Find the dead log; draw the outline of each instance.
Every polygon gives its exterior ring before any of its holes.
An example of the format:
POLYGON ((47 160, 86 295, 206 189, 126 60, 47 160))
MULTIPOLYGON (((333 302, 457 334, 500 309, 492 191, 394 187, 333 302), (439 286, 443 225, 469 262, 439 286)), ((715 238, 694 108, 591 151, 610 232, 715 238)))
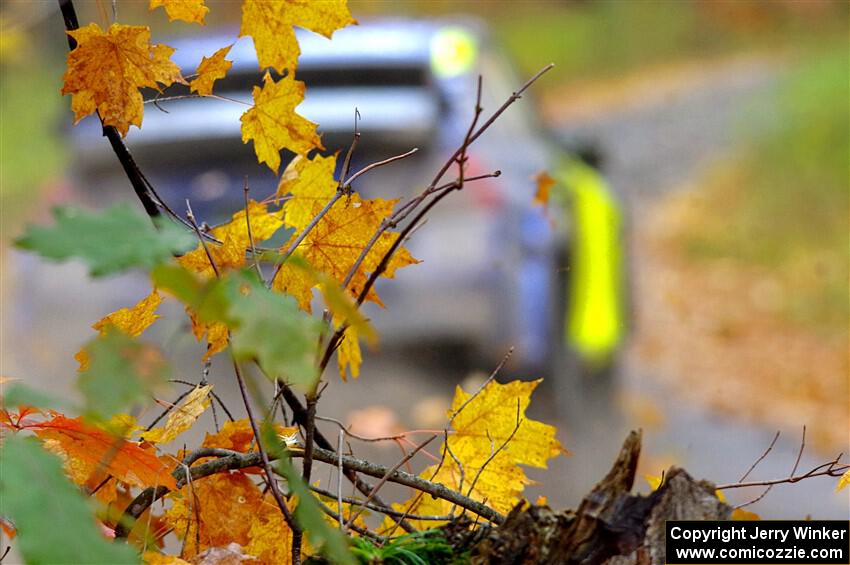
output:
POLYGON ((641 433, 632 431, 626 439, 617 459, 609 472, 583 500, 576 511, 555 512, 545 506, 535 506, 524 503, 515 507, 501 526, 487 530, 471 550, 472 564, 570 564, 593 565, 608 563, 619 565, 663 565, 665 545, 665 519, 729 519, 732 509, 714 497, 714 485, 705 481, 695 481, 682 469, 672 468, 667 472, 664 482, 659 489, 647 496, 631 495, 641 447, 641 433))

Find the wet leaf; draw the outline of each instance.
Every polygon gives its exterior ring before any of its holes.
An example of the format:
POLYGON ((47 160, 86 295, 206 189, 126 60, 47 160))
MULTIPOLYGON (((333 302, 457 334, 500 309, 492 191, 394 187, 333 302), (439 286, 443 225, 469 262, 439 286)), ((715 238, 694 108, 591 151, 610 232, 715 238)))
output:
MULTIPOLYGON (((247 474, 237 471, 215 474, 196 481, 169 495, 174 505, 165 513, 165 521, 185 542, 185 557, 192 557, 210 547, 225 546, 233 542, 249 548, 251 524, 259 517, 281 512, 269 494, 267 498, 247 474)), ((286 536, 291 536, 290 531, 277 531, 279 544, 286 545, 286 536)))

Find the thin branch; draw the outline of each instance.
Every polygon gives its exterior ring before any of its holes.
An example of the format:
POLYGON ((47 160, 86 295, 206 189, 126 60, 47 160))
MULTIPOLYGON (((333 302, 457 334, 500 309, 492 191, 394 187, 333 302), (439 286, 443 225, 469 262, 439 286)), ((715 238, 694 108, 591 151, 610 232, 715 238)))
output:
MULTIPOLYGON (((496 524, 504 523, 505 517, 491 508, 444 486, 400 470, 387 474, 388 468, 368 461, 348 456, 343 456, 343 466, 345 470, 382 478, 387 475, 387 481, 410 487, 430 495, 456 504, 496 524)), ((261 452, 242 453, 218 448, 202 448, 187 456, 196 459, 213 456, 217 458, 192 467, 187 464, 179 466, 171 475, 175 477, 178 489, 187 483, 187 470, 193 481, 216 473, 253 467, 262 467, 264 463, 261 452)), ((171 491, 165 486, 147 488, 135 498, 125 510, 124 515, 116 529, 116 538, 125 538, 129 532, 128 526, 156 501, 171 491)), ((339 456, 333 451, 316 447, 314 453, 315 460, 336 466, 339 456)), ((303 457, 303 451, 289 451, 288 455, 293 458, 303 457)))
MULTIPOLYGON (((374 496, 380 489, 398 469, 413 457, 438 436, 435 435, 424 441, 386 472, 379 482, 374 486, 371 493, 369 494, 364 502, 365 505, 370 502, 374 496)), ((362 507, 357 513, 350 517, 345 526, 347 528, 351 526, 363 511, 362 507)))
MULTIPOLYGON (((395 213, 389 222, 383 222, 379 229, 380 233, 399 222, 399 216, 407 217, 429 196, 451 166, 465 155, 467 148, 495 122, 507 108, 520 99, 523 93, 544 74, 553 68, 555 64, 549 64, 527 81, 516 91, 473 133, 467 135, 463 142, 441 168, 425 191, 402 207, 404 211, 395 213)), ((386 252, 376 268, 370 275, 358 296, 357 305, 361 305, 378 278, 383 274, 393 256, 409 234, 436 203, 452 191, 463 188, 463 178, 448 185, 444 192, 437 194, 415 218, 407 226, 386 252)), ((347 324, 342 324, 331 337, 319 366, 322 375, 334 351, 339 347, 342 337, 348 326, 347 324)), ((473 122, 477 123, 479 113, 477 104, 473 122)), ((368 247, 361 252, 361 256, 365 257, 371 247, 368 247)), ((372 246, 380 234, 376 234, 371 241, 372 246)))
POLYGON ((365 167, 353 174, 350 178, 346 180, 343 186, 343 189, 348 189, 353 181, 372 170, 400 160, 415 154, 419 149, 415 147, 407 152, 373 163, 365 167))
MULTIPOLYGON (((139 169, 123 141, 122 137, 115 127, 103 125, 102 117, 100 122, 103 126, 103 133, 109 141, 111 146, 146 213, 152 219, 161 215, 155 199, 146 185, 139 169)), ((58 0, 66 31, 74 31, 78 29, 79 25, 75 9, 72 0, 58 0)), ((76 41, 70 34, 66 34, 70 51, 77 47, 76 41)))
POLYGON ((338 461, 337 490, 337 496, 339 520, 340 528, 345 531, 344 525, 343 506, 342 483, 343 472, 342 455, 343 451, 344 431, 342 428, 339 432, 337 452, 339 456, 338 461))
MULTIPOLYGON (((282 396, 286 403, 290 408, 292 412, 292 422, 303 428, 307 416, 305 407, 301 403, 297 395, 282 381, 278 381, 282 387, 282 396)), ((359 477, 355 471, 349 469, 345 469, 345 476, 359 492, 366 496, 371 492, 372 488, 370 484, 359 477)), ((334 453, 332 443, 322 434, 320 430, 316 429, 314 439, 317 446, 334 453)), ((417 530, 412 524, 404 520, 400 520, 399 524, 406 532, 411 533, 417 530)), ((389 508, 389 504, 385 503, 377 494, 373 498, 374 502, 384 507, 389 508)))
POLYGON ((345 180, 349 173, 352 156, 360 139, 360 133, 358 129, 358 121, 360 118, 359 110, 355 106, 354 124, 354 130, 352 142, 349 147, 344 160, 338 185, 338 190, 342 188, 345 183, 345 180))
MULTIPOLYGON (((343 497, 341 502, 354 506, 362 506, 370 510, 392 517, 405 517, 413 520, 430 521, 448 521, 452 519, 452 516, 446 515, 441 516, 435 515, 421 515, 409 514, 380 506, 373 503, 366 503, 362 500, 348 497, 343 497)), ((332 492, 319 487, 311 486, 310 489, 314 492, 322 496, 333 499, 336 494, 332 492)))
POLYGON ((766 457, 772 450, 780 436, 780 432, 781 431, 777 430, 772 440, 766 450, 762 454, 741 477, 737 482, 743 482, 751 473, 766 457))
POLYGON ((256 251, 256 247, 252 231, 249 209, 250 207, 248 178, 246 174, 244 178, 243 193, 244 191, 244 205, 246 220, 247 232, 249 239, 251 255, 254 260, 254 264, 261 281, 265 279, 260 264, 259 257, 256 251))
POLYGON ((190 223, 196 234, 205 252, 211 266, 217 278, 220 277, 220 272, 205 240, 201 233, 200 229, 192 210, 189 199, 186 199, 187 213, 187 219, 190 223))
POLYGON ((278 275, 284 263, 311 231, 327 213, 343 194, 339 189, 325 206, 311 221, 302 231, 299 235, 290 245, 287 249, 276 261, 275 269, 273 274, 267 282, 267 286, 271 288, 274 280, 278 275))
POLYGON ((850 468, 849 464, 839 464, 839 460, 843 455, 843 453, 831 461, 816 466, 802 475, 785 477, 787 478, 758 481, 730 483, 716 486, 717 490, 724 490, 757 486, 764 486, 787 483, 792 484, 802 480, 820 476, 839 477, 850 468))
MULTIPOLYGON (((261 464, 273 496, 294 536, 301 531, 280 492, 270 462, 268 455, 261 440, 260 431, 253 413, 244 378, 243 377, 238 363, 234 358, 233 363, 234 371, 239 388, 251 427, 255 437, 256 443, 261 460, 261 464)), ((299 546, 297 556, 293 547, 293 564, 300 564, 300 548, 299 546)))
POLYGON ((802 430, 802 435, 800 447, 794 465, 790 474, 792 476, 796 473, 804 451, 806 443, 806 426, 804 423, 802 430))
POLYGON ((458 409, 453 412, 448 421, 447 427, 451 426, 455 419, 476 397, 480 395, 483 391, 497 376, 514 352, 514 347, 510 347, 508 351, 500 362, 491 373, 488 377, 470 397, 465 401, 461 405, 458 409))
POLYGON ((516 424, 513 430, 503 443, 498 448, 491 452, 490 456, 488 458, 479 469, 471 483, 466 496, 471 496, 475 485, 485 469, 494 458, 511 442, 521 426, 522 420, 520 417, 520 403, 518 398, 517 400, 516 417, 516 424))

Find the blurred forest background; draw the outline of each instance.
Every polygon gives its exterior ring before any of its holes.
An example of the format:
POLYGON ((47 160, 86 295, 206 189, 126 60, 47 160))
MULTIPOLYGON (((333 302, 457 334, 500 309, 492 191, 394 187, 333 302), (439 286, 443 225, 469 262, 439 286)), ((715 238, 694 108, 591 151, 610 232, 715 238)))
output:
MULTIPOLYGON (((351 1, 351 11, 358 18, 397 16, 452 18, 461 13, 484 19, 524 77, 551 61, 557 64, 552 74, 535 86, 535 102, 546 126, 558 134, 592 130, 603 139, 609 123, 614 140, 626 135, 618 120, 697 92, 709 92, 719 83, 766 75, 765 86, 741 103, 729 141, 702 156, 662 189, 623 174, 611 181, 628 205, 634 329, 629 355, 639 374, 676 391, 698 405, 770 429, 797 430, 807 423, 810 443, 825 458, 850 447, 848 367, 850 251, 850 110, 847 2, 834 1, 676 1, 426 2, 351 1)), ((0 131, 3 262, 10 242, 26 221, 44 218, 51 203, 62 201, 67 190, 64 172, 71 158, 63 139, 71 118, 68 99, 59 96, 66 46, 60 39, 61 23, 54 2, 4 1, 0 15, 0 131)), ((663 169, 680 155, 668 148, 700 142, 702 122, 682 125, 674 141, 647 135, 645 142, 651 166, 663 169)), ((623 394, 618 401, 629 424, 661 428, 668 416, 664 405, 637 394, 623 394)), ((154 40, 165 40, 166 19, 162 11, 147 12, 147 2, 118 2, 122 22, 151 24, 154 40)), ((239 3, 209 0, 208 28, 238 22, 239 3)), ((679 458, 672 450, 658 450, 645 464, 645 471, 654 473, 679 458)), ((103 21, 97 1, 78 2, 82 21, 103 21)), ((734 454, 752 462, 767 445, 753 446, 751 452, 734 454)), ((171 24, 167 32, 204 32, 201 28, 171 24)), ((16 273, 4 268, 0 279, 5 289, 16 273)), ((628 133, 640 148, 641 129, 628 133)), ((569 427, 565 444, 572 449, 569 427)))

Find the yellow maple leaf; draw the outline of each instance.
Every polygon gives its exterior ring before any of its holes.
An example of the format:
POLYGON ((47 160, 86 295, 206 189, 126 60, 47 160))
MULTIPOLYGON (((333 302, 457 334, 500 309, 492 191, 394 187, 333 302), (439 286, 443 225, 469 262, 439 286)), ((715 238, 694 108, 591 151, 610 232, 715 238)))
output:
POLYGON ((256 563, 261 564, 275 565, 283 563, 289 563, 291 559, 291 547, 292 539, 291 532, 281 512, 275 507, 274 511, 264 508, 262 512, 254 513, 251 517, 248 526, 248 537, 250 541, 244 549, 245 553, 256 558, 256 563))
POLYGON ((197 23, 204 25, 205 15, 209 12, 209 8, 205 6, 204 0, 150 0, 149 9, 152 10, 163 6, 170 21, 180 20, 191 23, 197 23))
POLYGON ((756 513, 748 511, 742 508, 735 508, 731 515, 731 520, 742 521, 747 521, 760 520, 760 516, 756 513))
POLYGON ((132 337, 138 337, 160 317, 155 313, 162 301, 162 297, 154 288, 149 295, 130 308, 122 308, 108 315, 91 326, 103 336, 111 326, 132 337))
POLYGON ((341 379, 345 382, 348 370, 353 378, 358 378, 360 371, 359 369, 362 362, 362 355, 359 343, 358 334, 355 327, 349 327, 344 334, 343 339, 337 351, 337 361, 341 379))
MULTIPOLYGON (((245 210, 243 209, 233 215, 231 221, 211 229, 211 235, 222 242, 222 244, 207 243, 207 248, 220 271, 231 269, 240 269, 246 265, 246 253, 251 244, 245 210)), ((250 200, 248 207, 248 214, 251 225, 251 235, 256 245, 271 237, 283 224, 282 211, 269 212, 266 205, 250 200)), ((200 243, 194 250, 178 258, 178 262, 186 269, 211 277, 215 275, 204 247, 200 243)))
POLYGON ((68 54, 62 94, 72 94, 71 106, 77 121, 88 115, 97 111, 106 126, 115 126, 122 135, 126 135, 130 125, 141 127, 143 114, 143 98, 139 90, 145 87, 160 90, 160 84, 167 87, 175 82, 185 83, 176 64, 169 60, 174 48, 163 45, 150 45, 150 31, 149 27, 112 24, 105 33, 97 24, 91 24, 77 30, 68 32, 77 42, 77 47, 68 54))
POLYGON ((210 57, 203 57, 196 71, 196 78, 190 81, 189 86, 191 92, 195 92, 202 96, 208 96, 212 94, 215 81, 224 78, 229 70, 232 66, 233 62, 225 59, 232 46, 232 44, 218 50, 210 57))
POLYGON ((662 476, 657 475, 645 474, 644 478, 650 487, 651 491, 656 491, 661 486, 662 480, 662 476))
POLYGON ((326 157, 317 154, 310 160, 300 155, 296 156, 285 169, 277 188, 277 196, 282 197, 290 193, 291 197, 286 204, 284 220, 287 226, 300 230, 306 227, 314 217, 316 210, 320 210, 336 194, 338 182, 334 180, 334 173, 336 166, 336 155, 326 157))
POLYGON ((300 51, 293 27, 298 26, 320 34, 328 38, 338 29, 356 23, 348 9, 346 0, 325 0, 318 2, 309 2, 302 0, 247 0, 243 3, 240 36, 250 35, 254 42, 260 68, 274 68, 280 75, 287 69, 294 71, 300 51))
POLYGON ((847 470, 841 477, 836 487, 836 492, 840 491, 846 487, 850 486, 850 470, 847 470))
POLYGON ((167 443, 172 441, 181 433, 191 428, 197 419, 211 404, 210 392, 213 385, 198 385, 172 409, 168 416, 165 426, 151 429, 143 434, 143 439, 150 443, 167 443))
POLYGON ((168 555, 152 550, 146 550, 142 557, 144 565, 191 565, 191 563, 173 555, 168 555))
MULTIPOLYGON (((541 380, 526 382, 516 381, 505 384, 491 382, 457 414, 452 424, 454 432, 448 437, 449 447, 462 465, 463 469, 448 455, 438 472, 435 465, 422 472, 421 477, 430 478, 436 473, 433 480, 453 490, 459 490, 503 513, 510 511, 519 500, 525 486, 531 484, 520 465, 545 468, 549 459, 566 452, 555 436, 556 427, 524 417, 531 395, 541 380), (461 472, 464 480, 461 487, 461 472)), ((449 415, 459 410, 472 396, 458 386, 449 415)), ((444 501, 443 510, 447 514, 452 505, 444 501)))
MULTIPOLYGON (((310 231, 296 250, 315 270, 325 274, 340 284, 356 262, 361 252, 373 236, 383 220, 391 213, 397 201, 380 199, 363 200, 356 193, 349 198, 340 199, 310 231)), ((305 270, 285 263, 273 283, 274 289, 294 295, 302 309, 311 311, 310 303, 315 280, 305 270)), ((364 286, 370 273, 376 269, 382 258, 396 240, 399 234, 384 232, 378 239, 353 276, 346 290, 355 298, 364 286)), ((399 247, 382 275, 391 279, 398 268, 419 262, 403 247, 399 247)), ((367 295, 366 299, 383 306, 373 287, 367 295)), ((319 211, 314 206, 314 214, 319 211)))
MULTIPOLYGON (((132 337, 138 337, 160 317, 155 313, 162 301, 162 298, 154 288, 149 295, 130 308, 122 308, 106 316, 94 324, 92 328, 98 331, 103 336, 112 328, 132 337)), ((79 371, 87 370, 90 361, 85 347, 74 356, 80 365, 79 371)))
POLYGON ((303 82, 295 80, 291 74, 276 82, 266 72, 263 87, 254 86, 253 93, 254 105, 240 117, 243 143, 254 142, 254 150, 260 163, 266 163, 273 172, 277 173, 280 163, 280 151, 285 148, 297 154, 305 154, 315 148, 324 149, 316 130, 317 125, 295 112, 295 108, 303 101, 305 87, 303 82))
POLYGON ((541 171, 535 178, 537 189, 534 199, 534 203, 545 206, 549 203, 551 189, 557 182, 545 171, 541 171))

